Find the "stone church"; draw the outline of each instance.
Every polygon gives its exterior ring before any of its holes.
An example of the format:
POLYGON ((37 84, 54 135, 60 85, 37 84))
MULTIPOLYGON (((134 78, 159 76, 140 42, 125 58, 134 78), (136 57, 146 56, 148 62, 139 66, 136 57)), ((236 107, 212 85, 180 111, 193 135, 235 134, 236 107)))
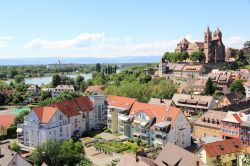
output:
POLYGON ((178 43, 176 48, 175 51, 178 52, 182 52, 186 51, 190 54, 193 52, 197 51, 201 51, 205 53, 205 63, 209 63, 224 62, 225 60, 225 47, 222 41, 222 33, 219 28, 213 33, 210 30, 208 26, 207 29, 204 33, 204 42, 196 42, 192 43, 190 42, 186 39, 185 38, 178 43))

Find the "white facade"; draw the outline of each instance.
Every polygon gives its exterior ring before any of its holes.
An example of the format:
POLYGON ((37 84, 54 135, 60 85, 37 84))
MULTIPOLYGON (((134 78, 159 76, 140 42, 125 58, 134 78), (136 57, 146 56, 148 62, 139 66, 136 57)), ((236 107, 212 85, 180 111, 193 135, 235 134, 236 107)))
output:
POLYGON ((248 80, 246 87, 245 85, 245 90, 246 98, 250 98, 250 80, 248 80))
POLYGON ((60 110, 57 110, 50 121, 47 123, 41 123, 41 122, 34 111, 31 111, 25 118, 23 126, 23 139, 24 145, 34 147, 40 144, 49 140, 66 140, 70 138, 71 138, 71 129, 69 121, 69 118, 63 114, 60 110))

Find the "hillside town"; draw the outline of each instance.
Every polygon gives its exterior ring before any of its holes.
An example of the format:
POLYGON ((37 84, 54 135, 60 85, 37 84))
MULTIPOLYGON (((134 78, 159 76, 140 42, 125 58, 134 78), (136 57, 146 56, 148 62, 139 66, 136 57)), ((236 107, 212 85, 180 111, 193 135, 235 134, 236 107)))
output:
MULTIPOLYGON (((96 64, 92 78, 87 80, 81 75, 74 79, 64 75, 58 70, 49 85, 26 84, 23 77, 17 76, 14 81, 8 84, 2 82, 0 92, 1 105, 0 114, 0 166, 20 165, 24 166, 37 165, 49 166, 56 165, 87 165, 148 166, 203 166, 207 165, 224 166, 250 166, 250 69, 244 67, 249 64, 250 50, 250 42, 247 41, 242 49, 227 48, 223 43, 222 32, 218 27, 213 33, 208 26, 204 33, 204 42, 190 42, 185 38, 178 43, 174 52, 166 52, 156 65, 132 66, 117 73, 115 65, 108 65, 96 64)), ((47 67, 56 69, 55 65, 51 64, 47 67)))

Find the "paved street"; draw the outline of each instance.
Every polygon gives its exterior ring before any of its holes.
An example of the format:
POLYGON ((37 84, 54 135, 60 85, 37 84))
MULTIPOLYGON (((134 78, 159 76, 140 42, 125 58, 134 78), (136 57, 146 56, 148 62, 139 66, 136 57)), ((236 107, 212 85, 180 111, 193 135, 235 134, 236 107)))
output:
POLYGON ((0 158, 0 166, 7 166, 8 163, 12 158, 15 153, 16 152, 14 152, 9 149, 8 150, 8 146, 11 144, 9 143, 4 143, 6 144, 2 144, 0 145, 1 151, 1 155, 5 155, 4 156, 0 158))

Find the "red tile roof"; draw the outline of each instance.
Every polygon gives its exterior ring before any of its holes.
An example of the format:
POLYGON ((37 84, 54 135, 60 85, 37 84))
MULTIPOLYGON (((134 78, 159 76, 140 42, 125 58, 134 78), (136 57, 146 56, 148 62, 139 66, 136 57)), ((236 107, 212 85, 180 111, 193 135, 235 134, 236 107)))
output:
POLYGON ((100 85, 96 85, 92 86, 88 86, 88 87, 85 91, 85 93, 95 93, 93 92, 99 93, 103 91, 104 90, 104 86, 100 85))
POLYGON ((110 106, 119 107, 121 108, 130 109, 133 104, 137 101, 136 99, 124 97, 118 96, 109 96, 107 97, 107 101, 109 105, 110 106))
POLYGON ((0 126, 2 126, 6 128, 10 127, 10 125, 14 123, 14 120, 16 116, 15 114, 6 114, 4 115, 0 115, 0 126))
POLYGON ((220 141, 204 144, 203 143, 202 147, 206 152, 206 153, 209 158, 218 156, 228 154, 237 152, 241 151, 243 144, 240 139, 234 138, 230 139, 228 139, 226 140, 220 141))
POLYGON ((55 107, 61 110, 65 115, 70 116, 75 116, 79 114, 79 111, 88 112, 93 108, 93 103, 89 98, 88 96, 83 96, 79 97, 78 97, 71 100, 68 100, 54 103, 49 106, 55 107))
POLYGON ((93 103, 89 98, 88 96, 80 96, 82 97, 77 97, 71 100, 68 100, 54 103, 48 106, 35 107, 33 110, 34 110, 37 115, 39 119, 42 123, 48 123, 55 113, 58 110, 62 111, 63 114, 67 116, 75 116, 80 114, 80 111, 87 112, 89 112, 93 107, 93 103))
POLYGON ((159 105, 145 103, 135 102, 132 107, 129 113, 129 115, 134 115, 139 112, 143 112, 147 114, 150 118, 156 118, 156 123, 162 122, 163 121, 167 121, 167 118, 170 117, 171 117, 172 120, 171 121, 172 125, 175 121, 177 116, 180 111, 181 110, 175 107, 171 107, 159 105))
POLYGON ((36 114, 39 119, 42 123, 48 123, 54 115, 58 109, 59 108, 54 107, 44 106, 40 107, 35 107, 33 110, 36 114))

